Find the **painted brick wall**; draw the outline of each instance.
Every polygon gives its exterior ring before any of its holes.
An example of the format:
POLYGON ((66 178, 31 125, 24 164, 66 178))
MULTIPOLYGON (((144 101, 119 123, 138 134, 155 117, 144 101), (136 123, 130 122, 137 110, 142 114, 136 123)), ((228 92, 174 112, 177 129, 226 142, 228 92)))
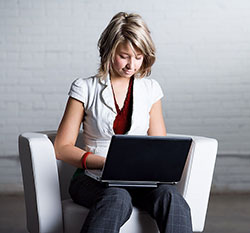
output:
MULTIPOLYGON (((157 49, 157 61, 153 68, 152 77, 160 82, 164 91, 163 108, 168 132, 208 136, 219 139, 219 155, 215 175, 215 187, 224 187, 225 183, 235 179, 228 170, 234 163, 238 163, 237 179, 245 183, 247 173, 244 169, 242 158, 249 162, 250 156, 250 62, 250 2, 246 0, 216 0, 204 1, 192 0, 128 1, 116 0, 105 1, 97 0, 74 1, 44 0, 36 1, 0 0, 0 149, 0 156, 14 156, 18 154, 17 147, 17 137, 21 132, 53 129, 57 128, 66 102, 68 90, 72 81, 79 76, 87 77, 96 73, 99 61, 97 48, 96 44, 100 34, 113 15, 119 11, 137 12, 143 16, 151 30, 157 49), (232 162, 228 163, 228 158, 232 158, 232 162)), ((246 186, 250 189, 250 180, 246 186)))

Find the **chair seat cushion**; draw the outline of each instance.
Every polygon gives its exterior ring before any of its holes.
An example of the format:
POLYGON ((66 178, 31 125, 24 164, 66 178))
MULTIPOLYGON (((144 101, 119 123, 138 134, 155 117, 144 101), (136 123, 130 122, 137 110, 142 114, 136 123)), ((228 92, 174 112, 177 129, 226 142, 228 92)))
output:
MULTIPOLYGON (((67 199, 62 202, 63 213, 64 227, 64 233, 80 232, 82 226, 86 218, 89 211, 86 207, 81 206, 75 203, 70 199, 67 199)), ((144 211, 140 210, 135 207, 133 207, 133 211, 131 216, 129 220, 123 225, 120 231, 120 233, 157 233, 158 231, 155 221, 144 211)))
POLYGON ((82 226, 87 216, 89 211, 88 208, 81 206, 73 202, 72 199, 68 199, 63 201, 62 202, 63 213, 64 231, 65 233, 80 232, 82 226))

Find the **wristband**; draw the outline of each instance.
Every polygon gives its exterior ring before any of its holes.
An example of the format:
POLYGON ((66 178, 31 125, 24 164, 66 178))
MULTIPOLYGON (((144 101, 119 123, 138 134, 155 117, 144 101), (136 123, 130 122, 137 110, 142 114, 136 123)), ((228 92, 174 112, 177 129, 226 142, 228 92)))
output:
POLYGON ((91 154, 93 153, 91 152, 87 152, 83 154, 85 155, 82 156, 82 168, 83 168, 87 169, 86 162, 86 160, 90 153, 91 154))

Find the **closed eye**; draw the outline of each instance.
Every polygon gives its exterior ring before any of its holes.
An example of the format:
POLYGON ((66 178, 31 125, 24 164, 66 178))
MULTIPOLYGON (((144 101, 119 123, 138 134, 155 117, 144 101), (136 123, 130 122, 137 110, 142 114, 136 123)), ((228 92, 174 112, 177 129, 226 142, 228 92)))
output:
POLYGON ((140 56, 136 56, 137 61, 138 60, 141 60, 143 57, 141 54, 140 56))
POLYGON ((127 59, 129 57, 125 55, 121 55, 119 56, 123 59, 127 59))

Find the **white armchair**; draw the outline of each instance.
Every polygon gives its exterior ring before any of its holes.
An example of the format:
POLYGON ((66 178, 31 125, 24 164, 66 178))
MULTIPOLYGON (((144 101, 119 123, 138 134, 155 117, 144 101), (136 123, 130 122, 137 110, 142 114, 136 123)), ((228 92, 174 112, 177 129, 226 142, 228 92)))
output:
MULTIPOLYGON (((24 188, 26 210, 27 228, 29 232, 33 233, 37 232, 42 233, 65 233, 80 232, 82 224, 88 213, 88 209, 74 203, 70 198, 68 192, 68 187, 71 177, 75 170, 75 168, 61 161, 56 160, 53 144, 52 143, 56 135, 56 131, 33 133, 24 133, 19 136, 19 150, 22 172, 24 188)), ((192 224, 194 232, 202 232, 204 227, 215 162, 216 158, 218 144, 215 139, 195 136, 191 136, 193 140, 191 149, 181 180, 178 184, 178 189, 188 203, 191 209, 192 224)), ((121 233, 154 233, 158 232, 155 221, 146 213, 134 207, 132 215, 128 221, 121 228, 121 233)), ((78 147, 82 147, 82 135, 80 132, 77 142, 78 147)))

